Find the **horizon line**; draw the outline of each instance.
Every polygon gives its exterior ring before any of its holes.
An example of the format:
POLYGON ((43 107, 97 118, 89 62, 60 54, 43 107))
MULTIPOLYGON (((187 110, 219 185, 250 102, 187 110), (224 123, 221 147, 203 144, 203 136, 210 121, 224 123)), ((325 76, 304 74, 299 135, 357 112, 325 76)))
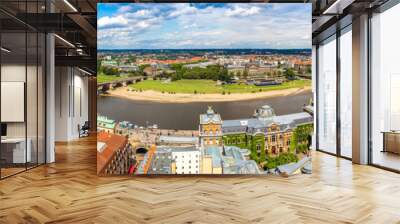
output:
POLYGON ((126 49, 122 48, 121 49, 115 48, 112 49, 110 48, 106 49, 96 49, 99 50, 312 50, 312 48, 135 48, 131 49, 127 48, 126 49))

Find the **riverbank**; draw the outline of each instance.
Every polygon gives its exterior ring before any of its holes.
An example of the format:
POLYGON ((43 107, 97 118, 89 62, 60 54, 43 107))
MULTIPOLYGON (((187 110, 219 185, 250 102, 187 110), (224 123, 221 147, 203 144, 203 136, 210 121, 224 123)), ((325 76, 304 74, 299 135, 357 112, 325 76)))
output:
POLYGON ((224 94, 247 93, 265 92, 275 90, 279 90, 295 88, 302 88, 307 86, 311 86, 311 80, 302 79, 289 81, 283 83, 279 85, 271 85, 261 86, 241 84, 239 83, 223 85, 220 84, 216 81, 211 80, 195 79, 186 79, 182 80, 171 81, 155 80, 146 80, 136 83, 129 85, 130 88, 135 91, 146 91, 151 90, 163 93, 172 93, 195 94, 224 94))
POLYGON ((242 93, 220 94, 214 93, 204 94, 176 93, 174 94, 164 93, 152 90, 138 91, 129 91, 129 87, 122 87, 109 91, 108 95, 112 96, 125 98, 133 100, 147 101, 151 101, 163 103, 181 103, 204 102, 217 102, 240 101, 256 99, 261 99, 280 96, 285 96, 296 95, 302 93, 306 93, 311 92, 311 86, 306 86, 301 88, 293 88, 278 90, 272 90, 263 92, 247 93, 242 93))

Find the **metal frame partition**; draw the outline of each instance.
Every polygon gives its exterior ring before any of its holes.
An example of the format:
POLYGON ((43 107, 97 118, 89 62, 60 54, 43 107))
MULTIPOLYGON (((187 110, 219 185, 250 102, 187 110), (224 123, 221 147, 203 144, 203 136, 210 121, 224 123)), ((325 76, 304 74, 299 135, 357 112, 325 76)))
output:
POLYGON ((383 4, 376 8, 368 11, 368 29, 367 33, 368 45, 368 52, 367 56, 368 66, 367 72, 368 72, 367 76, 368 82, 368 106, 367 104, 368 110, 367 114, 368 120, 368 165, 379 168, 385 170, 397 173, 400 173, 400 170, 395 169, 385 166, 374 163, 373 156, 373 146, 372 113, 372 95, 374 91, 372 87, 372 57, 373 53, 372 40, 373 42, 372 33, 373 32, 372 25, 373 13, 382 13, 386 11, 400 3, 400 0, 388 0, 383 4))
POLYGON ((341 110, 340 106, 341 100, 340 94, 341 88, 340 89, 341 73, 341 68, 340 64, 341 60, 340 53, 340 38, 344 33, 349 32, 348 28, 352 25, 351 21, 351 17, 347 16, 342 21, 335 24, 328 28, 326 32, 322 34, 323 38, 319 39, 316 44, 316 101, 316 114, 315 112, 316 120, 316 150, 324 153, 342 158, 349 160, 353 160, 350 158, 342 155, 341 150, 341 116, 340 118, 341 110), (335 34, 335 38, 330 41, 336 41, 336 62, 335 60, 336 68, 336 120, 336 152, 332 153, 320 148, 319 139, 319 122, 320 118, 319 113, 319 108, 318 104, 320 83, 320 60, 319 56, 320 44, 326 41, 334 36, 335 34))
POLYGON ((394 169, 377 164, 374 164, 373 155, 372 128, 372 96, 373 92, 372 83, 372 57, 373 53, 372 42, 372 33, 373 29, 371 21, 374 13, 382 13, 400 3, 400 0, 389 0, 384 3, 374 8, 365 9, 356 12, 356 15, 349 14, 341 17, 337 16, 337 22, 324 30, 313 39, 316 51, 316 99, 315 113, 316 119, 316 150, 322 152, 338 157, 349 160, 353 159, 342 155, 341 142, 341 133, 342 129, 341 124, 340 110, 341 94, 340 82, 342 73, 340 51, 340 37, 347 32, 348 27, 352 25, 353 18, 364 13, 368 14, 367 37, 367 71, 367 91, 368 125, 367 123, 368 133, 368 150, 367 154, 368 154, 367 164, 375 167, 394 172, 400 173, 400 170, 394 169), (329 152, 321 148, 320 147, 319 125, 320 113, 318 105, 318 101, 320 84, 320 63, 321 59, 319 57, 320 44, 333 36, 336 35, 335 41, 336 41, 336 95, 336 149, 336 153, 329 152))
MULTIPOLYGON (((0 46, 5 46, 3 39, 4 35, 12 34, 19 35, 24 35, 24 44, 23 49, 25 56, 24 58, 18 58, 18 60, 24 61, 24 70, 25 74, 24 89, 24 137, 25 141, 24 145, 25 149, 24 155, 25 159, 25 164, 23 169, 5 175, 3 171, 6 164, 2 162, 2 144, 0 144, 0 180, 7 178, 26 171, 37 167, 41 165, 46 164, 47 160, 46 150, 47 146, 47 128, 46 99, 47 93, 46 82, 47 74, 47 33, 43 32, 32 27, 15 17, 2 8, 0 3, 0 12, 4 14, 17 22, 22 24, 23 30, 9 31, 3 29, 3 23, 0 23, 0 46), (31 120, 30 128, 36 133, 34 136, 30 137, 36 144, 36 155, 33 162, 28 162, 28 121, 32 115, 36 121, 31 120), (29 94, 29 97, 33 97, 36 108, 33 109, 35 114, 28 114, 28 64, 35 68, 33 72, 31 68, 30 71, 29 77, 35 80, 36 84, 32 83, 30 88, 34 89, 35 93, 29 94), (39 67, 41 67, 41 86, 39 86, 39 67), (28 57, 28 53, 34 54, 36 56, 36 60, 28 57), (37 39, 29 42, 28 35, 37 39), (39 106, 39 98, 41 102, 42 113, 40 113, 39 106), (39 124, 41 124, 41 133, 39 134, 39 124), (38 137, 41 135, 41 144, 38 137), (42 61, 40 65, 40 57, 42 61), (42 46, 41 50, 39 46, 42 46), (41 91, 39 96, 39 90, 41 91)), ((28 3, 36 3, 36 12, 39 12, 39 1, 26 1, 21 1, 24 6, 25 20, 27 17, 28 9, 27 7, 28 3)), ((4 52, 0 52, 0 83, 4 74, 2 74, 5 61, 4 52)), ((1 90, 0 92, 0 102, 1 100, 1 90)), ((4 108, 0 106, 0 110, 4 108)), ((0 124, 1 120, 1 113, 0 116, 0 124)))

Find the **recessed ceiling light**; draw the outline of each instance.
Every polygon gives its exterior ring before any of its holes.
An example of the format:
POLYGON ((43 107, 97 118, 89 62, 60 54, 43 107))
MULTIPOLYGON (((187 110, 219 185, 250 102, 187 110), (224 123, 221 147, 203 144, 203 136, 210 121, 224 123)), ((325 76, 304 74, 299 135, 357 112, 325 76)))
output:
POLYGON ((75 44, 74 46, 73 44, 62 37, 56 34, 53 35, 68 45, 74 48, 75 48, 75 44))
POLYGON ((12 51, 6 48, 2 47, 0 48, 2 52, 3 51, 7 53, 10 53, 12 51))
POLYGON ((93 75, 87 71, 84 70, 78 67, 78 71, 79 70, 84 73, 88 75, 93 75))
POLYGON ((64 0, 64 1, 73 11, 78 12, 78 11, 68 0, 64 0))

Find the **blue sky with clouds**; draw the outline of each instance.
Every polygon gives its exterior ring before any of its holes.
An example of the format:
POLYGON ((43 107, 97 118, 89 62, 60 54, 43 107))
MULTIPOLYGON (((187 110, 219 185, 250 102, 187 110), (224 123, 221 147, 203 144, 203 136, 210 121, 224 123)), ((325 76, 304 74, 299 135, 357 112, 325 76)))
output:
POLYGON ((214 3, 118 3, 98 3, 98 49, 183 49, 260 48, 286 49, 303 48, 311 48, 311 4, 238 3, 234 4, 214 3))

